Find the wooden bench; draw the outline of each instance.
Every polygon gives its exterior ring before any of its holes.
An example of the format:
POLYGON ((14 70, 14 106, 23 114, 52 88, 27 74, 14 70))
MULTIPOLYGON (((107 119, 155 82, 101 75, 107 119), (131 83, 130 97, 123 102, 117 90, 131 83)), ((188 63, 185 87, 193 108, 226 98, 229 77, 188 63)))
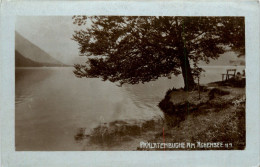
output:
POLYGON ((236 76, 236 69, 227 69, 227 73, 226 74, 222 74, 222 81, 224 81, 224 77, 226 81, 227 80, 231 78, 232 77, 234 77, 236 76), (226 75, 226 79, 225 77, 226 75), (232 73, 229 73, 230 72, 232 73), (231 76, 231 77, 230 77, 230 76, 231 76))

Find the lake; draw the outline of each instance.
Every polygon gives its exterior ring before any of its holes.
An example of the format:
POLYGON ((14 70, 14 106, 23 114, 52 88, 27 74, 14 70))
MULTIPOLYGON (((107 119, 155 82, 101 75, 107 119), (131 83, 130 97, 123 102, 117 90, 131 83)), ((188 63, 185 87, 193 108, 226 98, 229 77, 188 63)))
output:
MULTIPOLYGON (((17 68, 15 72, 15 138, 16 151, 35 151, 39 150, 54 151, 68 150, 70 151, 82 150, 82 143, 75 141, 74 137, 79 128, 83 128, 87 131, 91 132, 91 130, 101 124, 121 120, 131 122, 136 122, 146 120, 156 119, 163 116, 157 105, 164 98, 167 89, 183 87, 183 80, 181 75, 177 77, 173 75, 170 80, 166 77, 144 84, 132 85, 126 84, 119 88, 116 84, 108 81, 105 82, 98 78, 78 78, 74 76, 72 67, 43 67, 41 68, 17 68)), ((244 66, 234 67, 212 66, 203 68, 207 71, 201 74, 200 84, 204 84, 221 80, 221 73, 226 73, 226 68, 237 68, 241 74, 244 66)))

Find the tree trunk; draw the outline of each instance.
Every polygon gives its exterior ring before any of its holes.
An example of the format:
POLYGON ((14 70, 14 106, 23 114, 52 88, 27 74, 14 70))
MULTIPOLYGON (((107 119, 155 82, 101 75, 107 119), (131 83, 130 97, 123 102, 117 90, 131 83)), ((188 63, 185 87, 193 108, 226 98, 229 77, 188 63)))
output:
POLYGON ((188 57, 184 54, 185 55, 180 56, 181 65, 182 73, 184 81, 184 89, 187 91, 191 90, 195 87, 195 83, 192 75, 189 61, 188 57))
POLYGON ((184 87, 185 91, 187 91, 191 90, 195 87, 195 83, 192 75, 189 61, 188 57, 188 53, 187 53, 185 37, 184 32, 184 25, 183 21, 181 26, 179 25, 177 17, 175 17, 176 27, 177 32, 177 37, 181 40, 179 44, 179 51, 178 49, 180 61, 182 72, 183 77, 184 81, 184 87))

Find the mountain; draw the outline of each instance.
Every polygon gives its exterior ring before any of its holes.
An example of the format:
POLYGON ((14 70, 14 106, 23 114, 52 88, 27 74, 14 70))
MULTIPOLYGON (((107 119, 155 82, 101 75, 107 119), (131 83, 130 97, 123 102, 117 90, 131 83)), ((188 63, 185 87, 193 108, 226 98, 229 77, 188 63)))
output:
POLYGON ((245 61, 243 60, 230 60, 229 62, 231 63, 229 64, 241 66, 245 66, 245 61))
POLYGON ((18 67, 62 67, 60 66, 65 67, 69 66, 68 65, 58 64, 48 63, 44 63, 36 62, 28 58, 27 58, 21 54, 16 50, 15 51, 15 66, 18 67))
POLYGON ((30 66, 28 65, 37 66, 64 66, 64 64, 50 56, 50 55, 40 48, 21 35, 17 32, 15 32, 15 52, 17 57, 16 60, 18 61, 17 64, 17 65, 22 66, 30 66))
POLYGON ((236 55, 236 53, 232 51, 229 51, 225 52, 226 53, 220 55, 218 59, 215 60, 211 59, 210 60, 209 64, 207 64, 204 62, 200 62, 199 65, 202 66, 232 66, 236 65, 240 66, 241 64, 241 66, 245 65, 245 56, 241 56, 239 58, 237 53, 236 55))
POLYGON ((15 50, 15 66, 18 67, 37 67, 42 66, 41 63, 36 62, 29 59, 20 54, 19 52, 15 50))

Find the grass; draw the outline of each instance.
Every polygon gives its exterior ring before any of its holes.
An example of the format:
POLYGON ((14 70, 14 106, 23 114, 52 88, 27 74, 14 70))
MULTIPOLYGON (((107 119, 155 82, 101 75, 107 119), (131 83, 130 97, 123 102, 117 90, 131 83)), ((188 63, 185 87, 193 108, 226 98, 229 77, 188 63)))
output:
MULTIPOLYGON (((228 84, 218 83, 211 84, 201 92, 201 99, 198 98, 198 91, 185 92, 181 90, 177 91, 175 90, 167 93, 165 97, 159 104, 159 106, 165 114, 165 123, 166 129, 164 138, 166 142, 172 143, 181 142, 191 142, 195 143, 199 141, 202 142, 215 142, 232 143, 232 147, 224 148, 216 148, 219 149, 231 149, 240 150, 245 148, 245 141, 246 137, 245 126, 245 89, 239 81, 235 81, 235 84, 232 84, 232 81, 228 81, 228 84)), ((152 142, 162 142, 163 138, 160 132, 156 137, 150 140, 152 142)), ((197 148, 195 149, 201 150, 201 148, 197 148)))

